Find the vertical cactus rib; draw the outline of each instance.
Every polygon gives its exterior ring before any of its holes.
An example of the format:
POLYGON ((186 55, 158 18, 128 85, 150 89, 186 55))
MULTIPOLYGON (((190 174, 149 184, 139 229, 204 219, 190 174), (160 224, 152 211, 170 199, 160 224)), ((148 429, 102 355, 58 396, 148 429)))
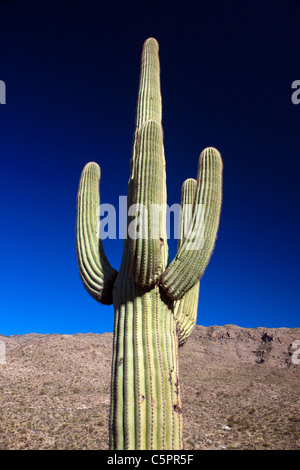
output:
POLYGON ((156 430, 155 434, 156 438, 154 449, 159 448, 163 448, 164 444, 163 439, 163 434, 164 416, 165 412, 164 407, 164 383, 162 371, 162 359, 160 339, 161 331, 161 311, 160 294, 158 286, 155 286, 152 298, 152 321, 153 339, 152 348, 154 352, 154 366, 155 388, 154 404, 153 402, 155 418, 156 430))
POLYGON ((155 286, 155 319, 156 347, 158 359, 156 372, 158 377, 157 384, 158 390, 156 391, 156 395, 158 398, 157 412, 158 416, 158 444, 161 449, 165 449, 166 445, 166 408, 165 385, 164 380, 165 376, 164 371, 164 358, 163 353, 162 330, 162 318, 163 312, 161 311, 161 307, 160 294, 158 286, 155 286))
POLYGON ((160 282, 164 290, 169 297, 174 300, 178 300, 196 283, 200 280, 208 263, 213 250, 217 233, 219 222, 222 198, 222 160, 218 151, 213 148, 207 148, 201 154, 199 160, 199 167, 197 179, 197 189, 196 193, 191 226, 183 243, 178 250, 175 258, 162 275, 160 282))
POLYGON ((114 348, 115 348, 114 355, 114 362, 112 381, 112 394, 111 417, 110 440, 112 449, 124 449, 125 447, 124 437, 125 433, 124 428, 124 404, 123 400, 124 366, 124 334, 123 336, 125 315, 124 313, 126 305, 119 306, 117 303, 116 310, 116 316, 117 320, 115 325, 114 334, 115 341, 114 348))
POLYGON ((172 329, 170 329, 170 316, 168 313, 168 307, 166 304, 162 314, 162 329, 161 336, 163 359, 164 380, 165 398, 165 427, 164 431, 165 435, 165 449, 170 450, 174 449, 174 438, 173 440, 174 424, 173 400, 172 393, 172 364, 170 352, 170 346, 173 346, 173 341, 170 342, 170 332, 172 336, 172 329))
MULTIPOLYGON (((136 434, 135 411, 137 399, 135 385, 135 375, 136 373, 134 357, 134 302, 127 302, 125 308, 125 331, 124 338, 125 336, 124 351, 124 386, 123 390, 124 398, 124 426, 125 448, 129 450, 134 450, 136 447, 136 434)), ((133 291, 134 287, 132 283, 128 283, 128 288, 132 290, 127 293, 132 299, 134 293, 133 291)))
POLYGON ((134 164, 134 177, 132 183, 132 208, 136 207, 133 221, 130 223, 129 232, 130 230, 128 242, 130 246, 131 258, 130 271, 136 283, 143 286, 149 286, 155 283, 165 268, 162 264, 162 251, 166 249, 162 241, 165 233, 164 229, 166 222, 163 214, 158 208, 164 207, 165 203, 164 198, 165 193, 164 188, 166 183, 165 168, 162 152, 162 133, 161 126, 154 120, 144 122, 139 134, 137 155, 134 164))
POLYGON ((147 314, 143 307, 142 296, 138 295, 138 291, 142 289, 138 286, 135 286, 135 297, 136 301, 134 303, 134 328, 135 332, 134 339, 134 344, 135 352, 134 356, 135 378, 136 402, 135 414, 136 416, 136 449, 146 449, 146 433, 144 432, 144 428, 146 421, 146 396, 149 396, 146 392, 146 376, 147 372, 145 368, 146 361, 146 357, 144 345, 145 341, 144 335, 145 327, 145 317, 147 314))
MULTIPOLYGON (((116 406, 117 386, 117 359, 119 338, 117 333, 119 324, 119 317, 120 317, 118 308, 115 306, 114 325, 113 345, 112 364, 111 378, 110 401, 109 429, 109 449, 115 449, 118 447, 117 436, 117 415, 116 411, 117 405, 116 406)), ((116 303, 116 294, 113 299, 116 303)))
POLYGON ((100 202, 99 192, 100 168, 96 163, 90 162, 84 168, 81 175, 77 197, 76 245, 79 270, 83 283, 90 295, 98 301, 105 304, 112 304, 112 287, 118 272, 112 268, 105 255, 101 241, 97 233, 97 212, 100 202))

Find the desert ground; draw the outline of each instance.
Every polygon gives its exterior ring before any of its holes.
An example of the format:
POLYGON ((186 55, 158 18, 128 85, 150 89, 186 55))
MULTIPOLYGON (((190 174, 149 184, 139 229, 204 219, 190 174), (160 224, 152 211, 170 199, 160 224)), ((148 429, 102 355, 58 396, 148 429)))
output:
MULTIPOLYGON (((207 327, 196 326, 190 338, 179 350, 181 395, 183 407, 184 439, 184 450, 300 450, 300 366, 295 359, 300 357, 292 346, 295 340, 300 340, 300 328, 243 328, 233 325, 207 327)), ((68 335, 60 334, 41 335, 33 334, 0 337, 0 343, 5 343, 5 357, 0 365, 0 450, 71 450, 108 449, 108 424, 110 401, 110 377, 113 333, 68 335)))

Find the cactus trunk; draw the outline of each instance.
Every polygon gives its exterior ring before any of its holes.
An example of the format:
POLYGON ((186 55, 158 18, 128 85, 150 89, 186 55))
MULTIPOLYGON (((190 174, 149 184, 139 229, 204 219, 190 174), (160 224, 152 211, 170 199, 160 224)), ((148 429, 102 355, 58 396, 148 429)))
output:
POLYGON ((113 368, 110 448, 115 449, 180 449, 182 445, 182 427, 178 364, 178 340, 176 328, 176 324, 170 302, 162 300, 160 291, 158 286, 146 290, 127 279, 126 275, 117 280, 117 292, 121 292, 114 300, 114 305, 116 314, 113 368), (122 291, 127 294, 122 298, 122 291))
POLYGON ((100 167, 93 161, 84 167, 80 181, 77 199, 77 255, 80 273, 84 286, 95 299, 104 304, 113 304, 115 312, 111 392, 110 449, 162 449, 173 450, 182 448, 182 408, 180 394, 178 360, 178 346, 186 342, 196 323, 200 280, 213 250, 219 223, 222 195, 222 161, 219 152, 213 148, 207 148, 200 154, 197 179, 187 179, 182 185, 180 235, 175 259, 169 265, 166 229, 166 177, 162 127, 161 122, 161 102, 158 47, 157 41, 151 37, 144 44, 142 57, 135 132, 128 190, 127 237, 124 242, 123 256, 119 273, 112 268, 104 252, 101 240, 97 235, 98 218, 96 214, 100 199, 99 193, 100 167))

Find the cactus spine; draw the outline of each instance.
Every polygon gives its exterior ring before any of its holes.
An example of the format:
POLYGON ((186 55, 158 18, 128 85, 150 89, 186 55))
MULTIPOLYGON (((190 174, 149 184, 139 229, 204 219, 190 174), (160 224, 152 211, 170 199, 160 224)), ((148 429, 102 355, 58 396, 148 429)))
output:
POLYGON ((207 148, 200 155, 197 179, 187 179, 182 186, 182 214, 177 254, 174 260, 168 265, 168 249, 166 231, 166 211, 162 209, 157 218, 151 215, 151 205, 156 204, 164 208, 166 203, 166 180, 161 111, 160 72, 157 41, 150 37, 143 46, 135 132, 128 190, 128 230, 141 204, 149 210, 139 227, 139 236, 125 239, 121 266, 119 272, 112 268, 105 255, 102 244, 96 233, 97 220, 96 211, 100 203, 99 194, 100 168, 95 162, 87 163, 82 172, 77 199, 77 255, 80 275, 87 290, 98 301, 105 304, 113 303, 115 312, 110 423, 110 449, 182 449, 182 408, 180 396, 178 361, 178 346, 185 342, 193 329, 196 322, 200 279, 207 265, 213 249, 218 228, 222 195, 222 162, 219 152, 213 148, 207 148), (201 238, 202 242, 195 249, 189 249, 189 242, 201 238), (200 224, 198 207, 202 207, 200 224), (191 218, 185 217, 186 211, 190 211, 191 218))

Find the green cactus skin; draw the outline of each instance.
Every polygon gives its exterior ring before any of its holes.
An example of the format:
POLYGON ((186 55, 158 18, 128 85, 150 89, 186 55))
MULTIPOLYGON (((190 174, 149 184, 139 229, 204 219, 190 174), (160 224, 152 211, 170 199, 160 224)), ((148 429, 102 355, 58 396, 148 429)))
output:
MULTIPOLYGON (((188 179, 183 183, 181 200, 182 214, 176 258, 168 265, 168 249, 166 231, 166 210, 161 210, 158 217, 152 217, 150 208, 152 204, 157 204, 164 208, 166 203, 166 179, 161 112, 160 71, 157 40, 150 38, 144 43, 142 55, 135 131, 127 200, 128 210, 134 205, 142 204, 149 209, 147 218, 141 219, 138 237, 126 236, 121 265, 119 272, 112 268, 105 255, 102 244, 97 235, 97 209, 100 203, 99 193, 100 167, 93 162, 87 164, 82 171, 77 198, 77 255, 80 274, 85 287, 96 300, 104 304, 113 304, 115 312, 111 390, 110 433, 110 448, 114 450, 161 450, 182 449, 182 406, 180 396, 178 357, 178 347, 187 340, 196 323, 200 280, 213 250, 219 223, 222 197, 222 161, 219 152, 213 148, 207 148, 200 155, 197 179, 188 179), (193 250, 189 248, 190 239, 199 240, 202 236, 203 242, 193 250), (204 233, 201 226, 197 207, 203 207, 204 233), (191 212, 189 220, 186 210, 191 212)), ((137 209, 128 215, 128 231, 139 213, 137 209)))

